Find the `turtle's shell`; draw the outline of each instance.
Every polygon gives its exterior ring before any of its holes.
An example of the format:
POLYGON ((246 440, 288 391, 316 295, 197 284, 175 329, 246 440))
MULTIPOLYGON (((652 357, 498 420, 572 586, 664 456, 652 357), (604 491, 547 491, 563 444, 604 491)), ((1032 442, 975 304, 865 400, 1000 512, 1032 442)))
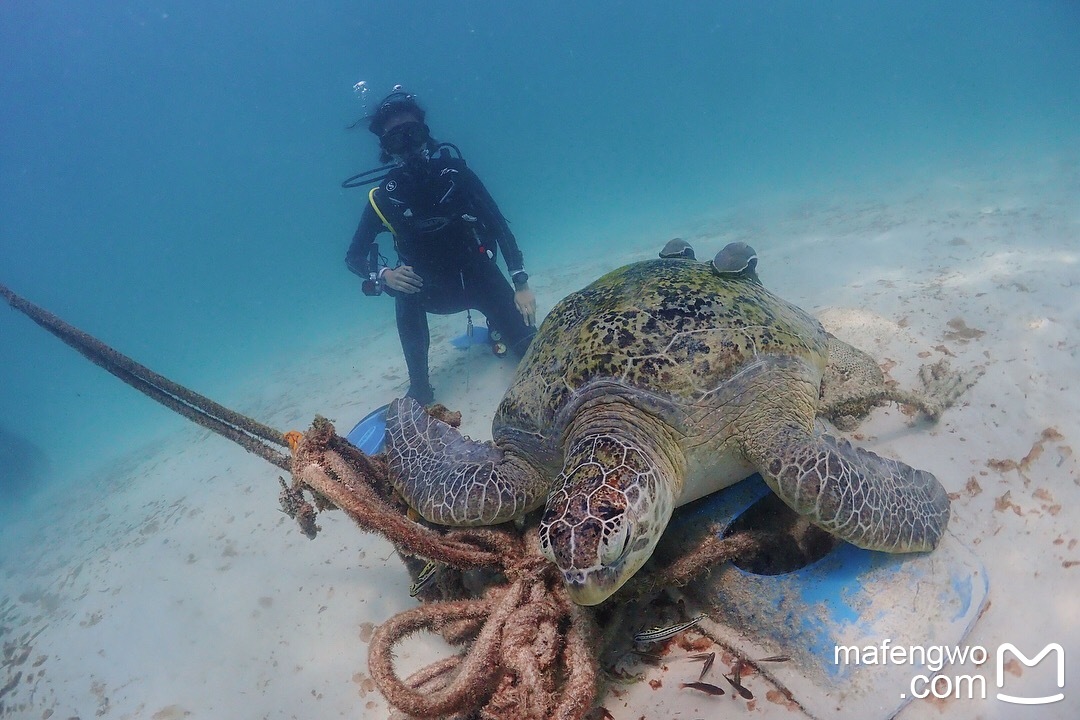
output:
POLYGON ((544 466, 562 467, 562 438, 578 407, 596 397, 618 395, 674 426, 686 419, 684 410, 728 382, 739 382, 738 371, 763 354, 799 356, 824 369, 828 336, 816 319, 744 276, 716 274, 708 263, 662 259, 635 263, 614 271, 560 301, 545 318, 496 414, 493 425, 495 440, 506 440, 544 466))

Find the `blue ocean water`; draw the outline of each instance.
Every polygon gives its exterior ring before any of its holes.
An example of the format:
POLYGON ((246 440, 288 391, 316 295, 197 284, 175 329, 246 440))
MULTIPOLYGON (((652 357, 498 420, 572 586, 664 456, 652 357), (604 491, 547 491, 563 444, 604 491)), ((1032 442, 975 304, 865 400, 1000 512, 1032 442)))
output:
MULTIPOLYGON (((650 233, 662 240, 673 220, 782 195, 875 187, 935 165, 987 162, 1011 150, 1077 148, 1080 111, 1080 6, 1075 2, 956 2, 584 3, 577 7, 518 2, 138 2, 114 0, 85 4, 54 1, 0 3, 0 282, 166 375, 227 403, 273 359, 322 338, 392 323, 390 302, 365 299, 341 261, 364 202, 363 192, 339 188, 341 179, 378 163, 373 137, 345 129, 398 82, 421 97, 436 137, 458 144, 509 217, 534 273, 582 253, 596 253, 650 233)), ((25 496, 44 483, 76 482, 98 464, 182 426, 179 420, 85 361, 17 313, 0 312, 0 484, 7 498, 25 496)))

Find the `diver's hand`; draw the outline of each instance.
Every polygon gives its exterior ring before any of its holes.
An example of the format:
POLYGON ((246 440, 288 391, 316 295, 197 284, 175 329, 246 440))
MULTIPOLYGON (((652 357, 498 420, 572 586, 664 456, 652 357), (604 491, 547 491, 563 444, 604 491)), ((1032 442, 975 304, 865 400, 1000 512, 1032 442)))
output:
POLYGON ((535 326, 536 299, 533 292, 527 285, 515 291, 514 298, 515 304, 523 319, 526 325, 530 327, 535 326))
POLYGON ((395 268, 386 270, 382 276, 382 281, 384 285, 394 291, 407 294, 413 294, 420 291, 423 286, 423 279, 409 266, 406 265, 395 268))

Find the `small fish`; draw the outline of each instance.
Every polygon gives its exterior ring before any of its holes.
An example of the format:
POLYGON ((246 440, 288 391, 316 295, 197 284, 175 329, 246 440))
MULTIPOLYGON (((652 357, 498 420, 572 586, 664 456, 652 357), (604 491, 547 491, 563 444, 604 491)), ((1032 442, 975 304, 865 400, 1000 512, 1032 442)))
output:
POLYGON ((440 563, 433 561, 429 561, 424 567, 410 587, 409 592, 410 597, 416 597, 435 575, 440 563))
POLYGON ((705 614, 700 614, 685 622, 667 626, 658 626, 646 631, 639 632, 634 637, 634 642, 644 644, 657 642, 668 639, 698 624, 701 620, 705 618, 705 614))
POLYGON ((772 656, 756 660, 755 662, 787 662, 792 659, 788 656, 780 655, 772 656))
POLYGON ((715 652, 710 652, 708 653, 700 653, 689 656, 694 660, 703 660, 704 664, 699 676, 698 681, 701 681, 711 668, 715 660, 716 654, 715 652))
POLYGON ((738 693, 742 697, 747 700, 753 700, 754 697, 750 690, 746 688, 739 683, 737 678, 730 677, 726 675, 724 677, 738 693))
POLYGON ((721 688, 712 684, 698 681, 700 682, 683 683, 679 684, 681 688, 687 688, 697 690, 704 693, 715 696, 720 696, 725 695, 725 691, 721 688))

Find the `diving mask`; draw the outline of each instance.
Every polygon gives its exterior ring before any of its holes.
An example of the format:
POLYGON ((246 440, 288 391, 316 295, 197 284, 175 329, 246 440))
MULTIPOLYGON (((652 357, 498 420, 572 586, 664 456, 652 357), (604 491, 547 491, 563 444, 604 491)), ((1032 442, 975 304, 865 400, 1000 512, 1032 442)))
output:
POLYGON ((410 154, 421 148, 430 139, 429 130, 425 123, 417 121, 409 121, 395 126, 384 133, 380 138, 381 147, 389 154, 401 156, 410 154))

